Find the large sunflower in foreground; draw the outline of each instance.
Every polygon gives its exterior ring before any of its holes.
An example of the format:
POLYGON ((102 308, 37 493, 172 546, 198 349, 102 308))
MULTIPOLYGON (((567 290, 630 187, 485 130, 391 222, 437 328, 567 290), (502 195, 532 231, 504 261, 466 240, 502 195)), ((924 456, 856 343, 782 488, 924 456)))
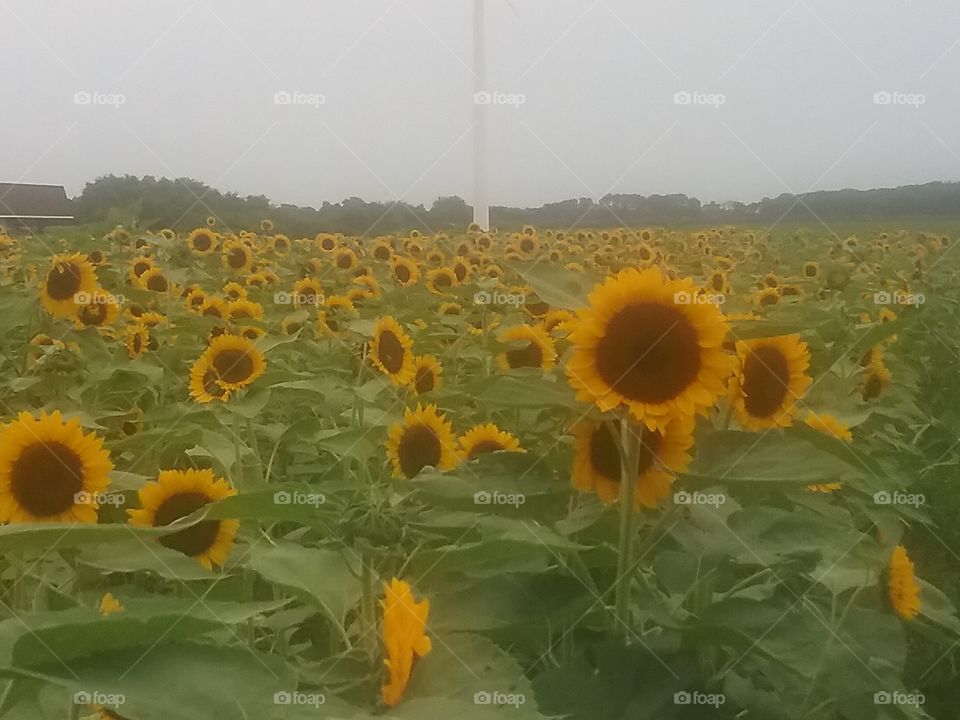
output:
POLYGON ((388 457, 391 461, 394 477, 412 479, 425 467, 431 466, 441 470, 453 469, 458 463, 455 439, 450 422, 437 412, 436 406, 431 404, 424 407, 418 405, 415 411, 407 409, 402 421, 390 427, 386 445, 388 457))
POLYGON ((371 350, 371 360, 375 367, 390 379, 396 386, 403 386, 410 382, 415 376, 416 368, 412 350, 413 341, 394 318, 390 316, 386 316, 377 320, 374 330, 374 334, 371 350))
POLYGON ((894 549, 889 562, 887 584, 888 597, 891 605, 898 616, 907 620, 915 618, 921 608, 920 595, 920 587, 915 578, 914 565, 903 546, 898 546, 894 549))
POLYGON ((56 410, 51 416, 43 413, 38 419, 26 411, 0 429, 0 522, 20 523, 27 522, 81 522, 94 523, 98 520, 96 496, 105 491, 110 481, 108 476, 113 466, 100 438, 93 434, 85 434, 75 419, 65 421, 56 410))
POLYGON ((786 427, 791 425, 797 402, 804 394, 812 381, 807 372, 810 361, 808 347, 797 334, 736 342, 736 349, 740 364, 729 385, 729 401, 740 424, 746 429, 759 430, 774 427, 786 427))
POLYGON ((487 453, 504 451, 523 452, 518 439, 508 432, 501 430, 493 423, 489 423, 482 425, 478 425, 472 428, 459 438, 462 454, 465 459, 470 460, 487 453))
POLYGON ((221 335, 213 339, 203 355, 208 360, 210 368, 216 375, 217 383, 226 390, 236 390, 248 386, 266 370, 266 363, 262 352, 257 348, 255 343, 244 337, 232 335, 221 335))
POLYGON ((505 371, 524 367, 538 368, 547 371, 553 368, 557 358, 554 341, 542 326, 518 325, 505 329, 499 336, 499 341, 503 343, 514 343, 518 345, 499 354, 497 358, 498 366, 505 371))
MULTIPOLYGON (((651 429, 645 426, 636 426, 641 435, 634 499, 635 508, 653 508, 669 494, 676 473, 684 471, 691 460, 689 451, 693 444, 694 421, 692 416, 678 416, 667 421, 662 429, 651 429)), ((622 467, 618 443, 610 423, 584 419, 574 426, 575 449, 572 479, 574 487, 583 492, 595 492, 604 503, 612 503, 619 499, 622 467)))
POLYGON ((429 600, 416 601, 407 582, 393 578, 385 588, 385 596, 380 602, 383 613, 382 633, 386 654, 384 662, 388 672, 388 679, 381 689, 381 696, 386 705, 393 707, 401 701, 406 691, 416 660, 428 654, 432 648, 430 638, 425 634, 429 608, 429 600))
POLYGON ((721 393, 734 365, 733 359, 721 348, 728 327, 715 305, 681 302, 696 295, 691 279, 673 280, 664 278, 656 266, 646 270, 625 269, 599 286, 590 294, 588 307, 580 311, 569 337, 576 349, 567 366, 568 377, 579 398, 607 412, 625 404, 633 416, 651 429, 664 427, 670 417, 680 414, 691 415, 711 407, 721 393))
MULTIPOLYGON (((223 479, 215 478, 212 470, 191 469, 186 471, 166 470, 159 472, 157 480, 149 482, 139 490, 140 509, 128 510, 131 524, 148 527, 163 527, 189 515, 209 503, 234 495, 236 491, 223 479)), ((159 541, 164 546, 191 556, 208 569, 212 569, 213 565, 223 565, 229 556, 239 524, 237 520, 204 520, 194 525, 161 537, 159 541)))
POLYGON ((77 307, 75 297, 79 294, 91 295, 97 291, 98 284, 94 268, 84 255, 80 253, 55 255, 52 259, 51 266, 41 285, 41 304, 53 317, 74 317, 77 307))

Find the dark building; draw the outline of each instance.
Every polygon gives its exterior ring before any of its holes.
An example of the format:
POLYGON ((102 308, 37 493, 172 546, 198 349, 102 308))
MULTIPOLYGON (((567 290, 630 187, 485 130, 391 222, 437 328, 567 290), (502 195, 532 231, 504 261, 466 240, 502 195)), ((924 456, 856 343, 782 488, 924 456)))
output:
POLYGON ((70 224, 74 219, 72 206, 63 186, 41 184, 0 182, 0 227, 10 233, 41 230, 45 227, 51 225, 70 224))

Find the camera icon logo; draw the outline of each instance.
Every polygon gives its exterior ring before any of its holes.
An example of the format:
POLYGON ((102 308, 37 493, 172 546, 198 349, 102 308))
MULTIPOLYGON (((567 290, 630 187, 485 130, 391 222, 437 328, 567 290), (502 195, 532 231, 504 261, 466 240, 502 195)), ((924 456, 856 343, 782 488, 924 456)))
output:
POLYGON ((274 493, 273 498, 274 504, 279 505, 290 505, 292 501, 292 496, 290 492, 284 491, 278 491, 274 493))
POLYGON ((73 697, 73 701, 75 705, 87 705, 91 704, 93 700, 92 696, 89 692, 83 691, 77 691, 73 697))
POLYGON ((890 293, 886 291, 879 291, 874 294, 874 303, 880 305, 888 305, 892 302, 892 297, 890 293))
POLYGON ((293 698, 291 693, 286 691, 279 691, 274 694, 273 699, 274 704, 279 705, 291 705, 293 698))
POLYGON ((890 105, 893 101, 893 97, 891 93, 887 91, 879 91, 874 94, 873 98, 874 104, 881 105, 890 105))
POLYGON ((874 694, 874 703, 878 705, 888 705, 892 703, 893 698, 890 692, 884 691, 879 691, 874 694))
POLYGON ((875 504, 880 505, 890 505, 892 502, 892 497, 890 492, 886 491, 877 491, 873 496, 873 500, 875 504))
POLYGON ((692 502, 692 496, 686 491, 680 491, 674 494, 674 503, 678 505, 690 505, 692 502))
POLYGON ((479 105, 490 105, 492 102, 492 93, 488 91, 479 91, 474 94, 474 104, 479 105))
POLYGON ((692 700, 692 694, 686 691, 679 691, 674 694, 673 698, 674 704, 679 705, 687 705, 691 704, 692 700))
POLYGON ((673 94, 674 103, 678 105, 690 105, 693 99, 692 94, 688 91, 679 91, 673 94))
POLYGON ((474 493, 474 503, 478 505, 487 505, 491 504, 493 497, 491 493, 487 491, 478 491, 474 493))
POLYGON ((490 692, 484 691, 477 691, 474 695, 474 704, 479 705, 490 705, 492 702, 492 696, 490 692))
POLYGON ((278 91, 273 95, 274 104, 279 105, 291 105, 293 98, 291 93, 287 91, 278 91))

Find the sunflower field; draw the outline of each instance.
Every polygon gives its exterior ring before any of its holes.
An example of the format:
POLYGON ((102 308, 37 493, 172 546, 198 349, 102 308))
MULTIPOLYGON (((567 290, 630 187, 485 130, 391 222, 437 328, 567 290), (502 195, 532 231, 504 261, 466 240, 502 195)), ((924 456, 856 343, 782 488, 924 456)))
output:
POLYGON ((466 231, 448 235, 289 238, 265 219, 257 229, 233 231, 211 220, 190 232, 113 230, 103 238, 68 232, 0 239, 0 523, 0 719, 394 718, 411 720, 735 718, 790 719, 956 718, 960 699, 960 500, 956 491, 960 339, 960 262, 947 232, 860 227, 844 238, 809 227, 762 233, 748 228, 466 231))

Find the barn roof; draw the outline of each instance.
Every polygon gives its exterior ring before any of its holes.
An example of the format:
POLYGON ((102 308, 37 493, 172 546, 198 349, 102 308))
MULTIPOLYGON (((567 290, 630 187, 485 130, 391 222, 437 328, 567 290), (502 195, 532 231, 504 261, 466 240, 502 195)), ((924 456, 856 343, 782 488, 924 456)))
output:
POLYGON ((45 219, 73 219, 73 209, 63 186, 22 183, 0 182, 0 218, 45 219))

